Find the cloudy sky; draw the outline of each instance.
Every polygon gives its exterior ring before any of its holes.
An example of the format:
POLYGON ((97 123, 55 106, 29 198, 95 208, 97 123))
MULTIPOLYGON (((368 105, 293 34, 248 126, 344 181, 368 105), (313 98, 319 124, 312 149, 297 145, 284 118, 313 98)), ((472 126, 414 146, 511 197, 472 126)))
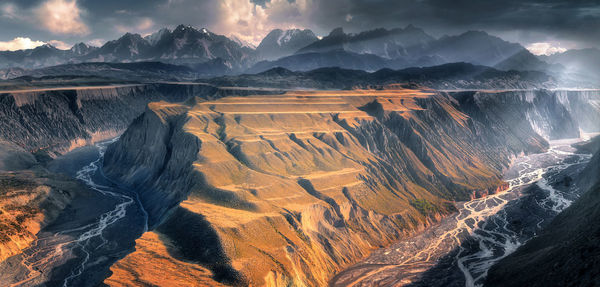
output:
POLYGON ((33 47, 48 42, 62 49, 80 41, 100 45, 127 32, 147 34, 164 27, 173 27, 182 24, 204 27, 214 32, 228 36, 235 35, 244 40, 256 44, 273 28, 310 28, 318 35, 325 35, 335 27, 343 27, 348 33, 380 27, 393 28, 413 24, 438 37, 447 34, 456 34, 469 30, 483 30, 513 42, 518 42, 538 53, 549 53, 571 48, 600 47, 600 0, 385 0, 0 0, 0 50, 10 50, 33 47))

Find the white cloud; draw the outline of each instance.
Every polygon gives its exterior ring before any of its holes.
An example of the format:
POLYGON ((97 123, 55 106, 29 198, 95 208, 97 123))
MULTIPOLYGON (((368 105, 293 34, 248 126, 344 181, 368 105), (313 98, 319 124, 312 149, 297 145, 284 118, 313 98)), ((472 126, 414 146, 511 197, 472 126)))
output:
POLYGON ((563 47, 553 45, 552 43, 544 42, 540 42, 536 43, 532 43, 526 47, 529 51, 535 55, 552 55, 552 54, 565 52, 567 49, 563 47))
POLYGON ((47 0, 40 5, 34 12, 37 19, 43 28, 55 34, 76 35, 87 35, 91 32, 88 27, 81 18, 83 11, 77 6, 77 0, 47 0))
POLYGON ((49 44, 59 49, 66 50, 71 48, 73 46, 71 45, 59 40, 50 40, 52 41, 48 41, 48 45, 49 44))
POLYGON ((0 51, 7 51, 5 50, 12 51, 26 49, 32 49, 39 46, 46 44, 45 42, 39 41, 34 41, 29 38, 19 37, 17 37, 10 41, 6 41, 4 42, 0 41, 0 51))
POLYGON ((284 29, 297 28, 298 24, 302 25, 299 20, 307 9, 309 0, 297 0, 291 2, 287 0, 272 0, 265 3, 265 6, 257 5, 247 0, 221 0, 219 8, 219 15, 227 15, 219 19, 213 26, 214 32, 222 34, 232 34, 236 36, 241 40, 257 45, 267 33, 276 28, 284 29))

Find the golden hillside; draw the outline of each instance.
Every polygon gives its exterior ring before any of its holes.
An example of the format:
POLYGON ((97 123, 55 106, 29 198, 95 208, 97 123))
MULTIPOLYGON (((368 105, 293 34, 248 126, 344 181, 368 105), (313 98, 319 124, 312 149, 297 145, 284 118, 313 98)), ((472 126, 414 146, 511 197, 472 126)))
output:
MULTIPOLYGON (((182 272, 169 272, 169 276, 181 276, 201 285, 209 278, 227 284, 261 286, 323 286, 335 272, 367 255, 372 249, 387 245, 402 236, 419 229, 453 210, 452 200, 469 198, 475 192, 493 191, 500 182, 499 175, 509 161, 513 151, 483 142, 477 132, 482 126, 458 109, 454 98, 433 91, 392 88, 377 90, 321 91, 296 91, 279 95, 233 96, 207 102, 197 98, 181 104, 160 102, 150 104, 146 113, 135 121, 118 143, 110 147, 105 158, 105 170, 108 175, 139 189, 142 202, 150 214, 150 223, 157 229, 138 240, 137 250, 112 267, 113 276, 105 282, 116 287, 126 278, 141 278, 133 282, 161 285, 161 269, 181 264, 182 272), (138 265, 131 262, 154 262, 165 264, 138 265), (207 269, 214 275, 207 277, 207 269)), ((518 148, 543 148, 543 139, 532 135, 528 144, 518 148)))

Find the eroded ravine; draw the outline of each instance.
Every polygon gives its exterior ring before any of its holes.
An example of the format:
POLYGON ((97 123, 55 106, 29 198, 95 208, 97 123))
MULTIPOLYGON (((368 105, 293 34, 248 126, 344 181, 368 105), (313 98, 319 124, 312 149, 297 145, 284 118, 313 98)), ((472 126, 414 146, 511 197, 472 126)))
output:
POLYGON ((561 184, 564 179, 588 162, 591 156, 586 154, 576 154, 569 144, 574 141, 553 142, 547 152, 518 158, 504 176, 508 185, 503 192, 460 204, 456 215, 445 219, 439 224, 416 236, 375 252, 364 261, 343 271, 331 280, 331 286, 390 286, 394 285, 427 286, 481 286, 488 270, 494 263, 514 251, 519 246, 536 234, 546 222, 568 206, 579 195, 575 186, 566 186, 558 190, 555 186, 561 184))
MULTIPOLYGON (((136 194, 114 184, 104 176, 101 169, 104 153, 108 145, 114 142, 117 138, 95 144, 95 149, 91 148, 85 151, 74 151, 74 155, 68 155, 61 165, 70 166, 85 163, 72 176, 81 181, 91 189, 97 193, 98 197, 87 202, 80 204, 79 208, 89 210, 94 216, 86 220, 72 219, 70 226, 58 226, 43 233, 22 255, 21 265, 26 268, 28 273, 22 280, 12 283, 11 286, 32 286, 45 281, 48 286, 90 286, 102 281, 112 263, 131 251, 135 240, 143 233, 147 231, 147 215, 140 203, 136 194), (93 208, 85 205, 98 203, 99 208, 93 208), (51 278, 39 278, 49 274, 51 278)), ((62 172, 69 173, 68 169, 62 172)), ((71 213, 78 214, 77 210, 71 213)))
POLYGON ((109 227, 127 215, 127 210, 129 206, 137 204, 144 215, 145 221, 143 232, 148 231, 147 220, 147 215, 140 203, 135 194, 123 192, 116 192, 115 187, 97 183, 94 178, 99 176, 104 177, 102 173, 101 166, 105 150, 108 145, 116 141, 118 138, 112 140, 97 144, 99 155, 98 159, 85 166, 77 172, 76 178, 82 181, 92 189, 100 193, 105 196, 113 197, 119 202, 113 209, 102 214, 97 222, 88 225, 78 229, 86 231, 78 237, 75 241, 83 254, 84 254, 80 264, 72 270, 72 274, 65 278, 63 286, 69 286, 69 283, 73 281, 84 273, 93 250, 98 250, 109 242, 103 235, 105 229, 109 227), (99 238, 100 244, 94 244, 93 238, 99 238))

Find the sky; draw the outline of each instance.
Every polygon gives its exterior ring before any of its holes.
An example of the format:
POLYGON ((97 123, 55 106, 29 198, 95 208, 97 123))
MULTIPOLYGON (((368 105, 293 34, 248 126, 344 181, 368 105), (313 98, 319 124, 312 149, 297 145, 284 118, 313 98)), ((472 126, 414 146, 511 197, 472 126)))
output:
POLYGON ((381 27, 388 28, 404 27, 410 24, 423 28, 428 33, 436 37, 457 34, 470 30, 482 30, 512 42, 518 42, 537 54, 548 54, 575 48, 600 47, 600 0, 272 0, 0 0, 0 50, 13 50, 33 47, 49 43, 59 48, 66 48, 78 42, 83 42, 98 46, 127 32, 145 35, 164 27, 174 28, 179 24, 191 25, 228 36, 234 35, 243 40, 257 45, 271 29, 307 28, 312 30, 318 35, 326 35, 335 27, 343 27, 346 32, 357 32, 381 27))

